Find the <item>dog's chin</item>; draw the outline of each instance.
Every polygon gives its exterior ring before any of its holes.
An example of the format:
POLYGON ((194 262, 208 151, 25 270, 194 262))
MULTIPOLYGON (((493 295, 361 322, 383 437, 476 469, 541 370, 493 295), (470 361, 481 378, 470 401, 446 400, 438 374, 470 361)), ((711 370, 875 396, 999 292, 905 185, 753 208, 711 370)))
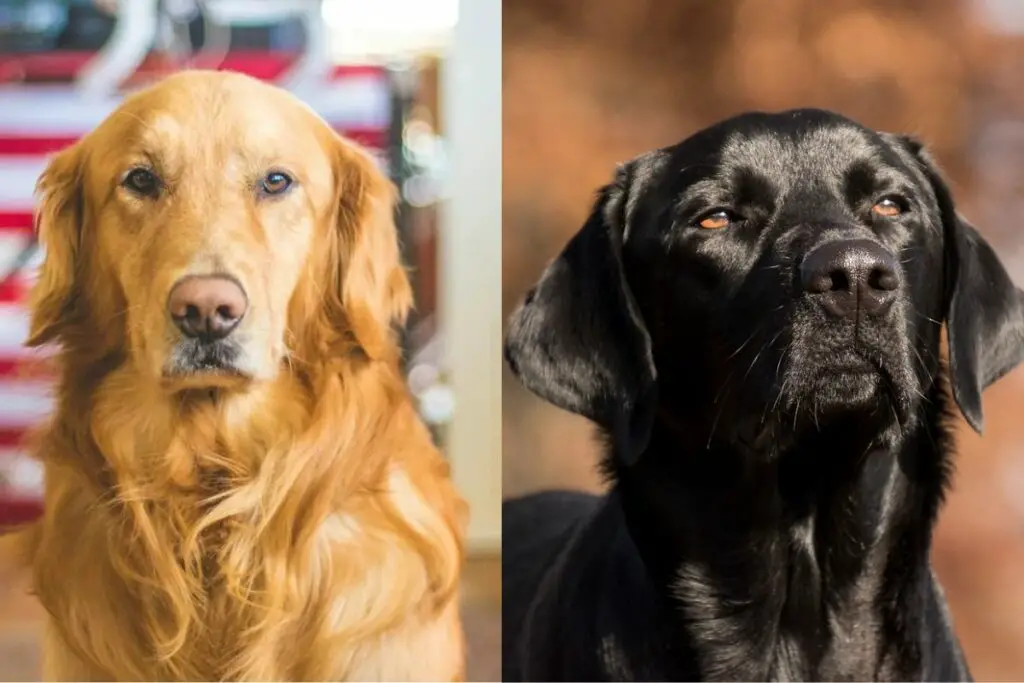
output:
POLYGON ((806 393, 809 408, 824 417, 831 415, 871 410, 880 404, 889 400, 884 379, 882 373, 874 369, 841 368, 830 371, 826 370, 814 380, 806 393))
POLYGON ((163 387, 173 393, 177 393, 201 390, 242 390, 252 382, 253 377, 231 369, 206 369, 189 372, 183 370, 164 374, 162 380, 163 387))
POLYGON ((252 373, 243 367, 241 350, 237 345, 227 341, 203 343, 187 339, 176 346, 164 366, 161 379, 164 388, 174 393, 199 390, 232 390, 243 389, 255 379, 252 373))
POLYGON ((778 403, 786 415, 786 420, 800 430, 801 426, 818 430, 834 422, 863 418, 877 422, 904 424, 911 418, 913 390, 909 388, 913 380, 909 372, 903 370, 903 364, 862 359, 850 356, 813 364, 793 370, 783 385, 787 388, 778 403))
POLYGON ((776 393, 767 401, 773 410, 752 413, 744 410, 746 417, 733 421, 731 434, 734 444, 755 453, 774 455, 795 447, 807 439, 837 428, 857 434, 882 434, 884 439, 898 439, 912 418, 913 408, 909 398, 895 390, 892 376, 880 369, 845 367, 821 368, 817 372, 804 374, 805 380, 798 382, 791 377, 785 384, 785 393, 776 393))

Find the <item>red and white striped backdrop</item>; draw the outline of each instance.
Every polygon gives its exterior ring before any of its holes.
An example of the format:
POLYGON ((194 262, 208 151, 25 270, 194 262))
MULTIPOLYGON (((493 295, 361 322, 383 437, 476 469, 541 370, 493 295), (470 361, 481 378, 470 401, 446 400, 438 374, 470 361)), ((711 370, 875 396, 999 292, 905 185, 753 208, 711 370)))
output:
MULTIPOLYGON (((5 76, 22 74, 73 77, 89 55, 43 55, 17 61, 0 56, 0 276, 32 237, 33 187, 50 154, 71 143, 97 125, 119 102, 120 97, 87 100, 77 95, 70 85, 4 85, 5 76)), ((26 458, 19 447, 25 430, 46 415, 51 405, 49 380, 29 371, 33 355, 21 345, 27 334, 27 315, 22 301, 38 258, 30 266, 0 288, 0 527, 35 514, 41 495, 41 473, 36 463, 26 458)), ((385 69, 374 66, 338 66, 327 77, 323 88, 303 98, 339 131, 381 155, 382 162, 389 133, 391 111, 389 78, 385 69)), ((290 56, 251 54, 230 55, 217 66, 275 82, 285 76, 290 56)), ((143 81, 166 69, 147 60, 136 77, 143 81)))

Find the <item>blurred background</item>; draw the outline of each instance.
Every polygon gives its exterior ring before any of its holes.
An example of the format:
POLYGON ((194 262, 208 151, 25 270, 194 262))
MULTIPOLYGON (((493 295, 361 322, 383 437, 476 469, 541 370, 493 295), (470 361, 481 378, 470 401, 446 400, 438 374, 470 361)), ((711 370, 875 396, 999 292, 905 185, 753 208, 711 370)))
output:
MULTIPOLYGON (((49 154, 73 142, 103 119, 127 92, 175 70, 188 67, 237 70, 293 90, 342 133, 370 148, 401 190, 398 223, 407 262, 411 267, 418 306, 405 338, 408 379, 423 415, 452 464, 453 478, 472 509, 464 601, 470 649, 469 680, 497 680, 500 597, 500 372, 494 351, 499 345, 500 191, 500 2, 494 0, 0 0, 0 527, 34 518, 40 511, 41 471, 19 448, 24 430, 50 409, 49 379, 21 345, 28 329, 23 299, 41 256, 32 237, 33 186, 49 154)), ((23 595, 24 577, 0 571, 0 681, 38 678, 38 607, 23 595)))
MULTIPOLYGON (((646 150, 677 141, 716 120, 747 109, 775 110, 799 106, 830 107, 876 128, 917 134, 927 141, 952 180, 962 209, 994 244, 1019 285, 1024 283, 1024 88, 1024 2, 1009 0, 694 0, 671 2, 648 0, 505 0, 503 7, 503 310, 506 315, 586 217, 596 188, 610 180, 615 164, 646 150)), ((961 428, 957 475, 937 532, 934 559, 975 677, 980 680, 1024 680, 1024 421, 1024 370, 1019 369, 986 392, 986 432, 984 440, 961 428)), ((503 494, 507 496, 549 486, 601 487, 595 468, 597 451, 589 423, 533 399, 506 371, 503 377, 503 494)))

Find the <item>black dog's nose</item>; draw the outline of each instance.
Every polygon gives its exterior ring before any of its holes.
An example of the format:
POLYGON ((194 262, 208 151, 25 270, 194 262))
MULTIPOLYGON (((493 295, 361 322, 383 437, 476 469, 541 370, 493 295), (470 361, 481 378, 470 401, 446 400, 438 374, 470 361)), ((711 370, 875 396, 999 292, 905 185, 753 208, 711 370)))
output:
POLYGON ((814 249, 805 257, 800 269, 801 283, 805 291, 820 301, 827 312, 838 317, 871 316, 882 314, 890 307, 900 285, 897 260, 890 252, 875 242, 864 239, 830 241, 814 249))
POLYGON ((174 286, 168 298, 168 310, 175 324, 184 335, 209 341, 222 339, 235 329, 247 310, 248 301, 242 288, 232 279, 219 276, 194 276, 183 279, 174 286))

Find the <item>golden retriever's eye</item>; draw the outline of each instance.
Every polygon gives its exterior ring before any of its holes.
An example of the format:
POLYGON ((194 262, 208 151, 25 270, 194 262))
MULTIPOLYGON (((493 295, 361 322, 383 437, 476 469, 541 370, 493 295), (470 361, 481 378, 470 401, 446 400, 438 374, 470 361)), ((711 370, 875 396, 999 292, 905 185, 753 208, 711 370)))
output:
POLYGON ((738 219, 735 215, 729 211, 719 209, 704 215, 697 223, 700 228, 708 230, 718 230, 726 228, 733 224, 738 219))
POLYGON ((905 205, 898 197, 885 197, 872 206, 872 213, 880 217, 891 218, 901 215, 905 210, 905 205))
POLYGON ((160 182, 156 175, 150 170, 143 168, 135 168, 128 173, 124 178, 122 182, 123 186, 133 192, 141 196, 148 197, 156 196, 160 188, 160 182))
POLYGON ((276 171, 267 174, 260 183, 260 188, 263 193, 267 195, 279 195, 285 192, 292 186, 293 182, 292 178, 286 174, 281 172, 276 171))

